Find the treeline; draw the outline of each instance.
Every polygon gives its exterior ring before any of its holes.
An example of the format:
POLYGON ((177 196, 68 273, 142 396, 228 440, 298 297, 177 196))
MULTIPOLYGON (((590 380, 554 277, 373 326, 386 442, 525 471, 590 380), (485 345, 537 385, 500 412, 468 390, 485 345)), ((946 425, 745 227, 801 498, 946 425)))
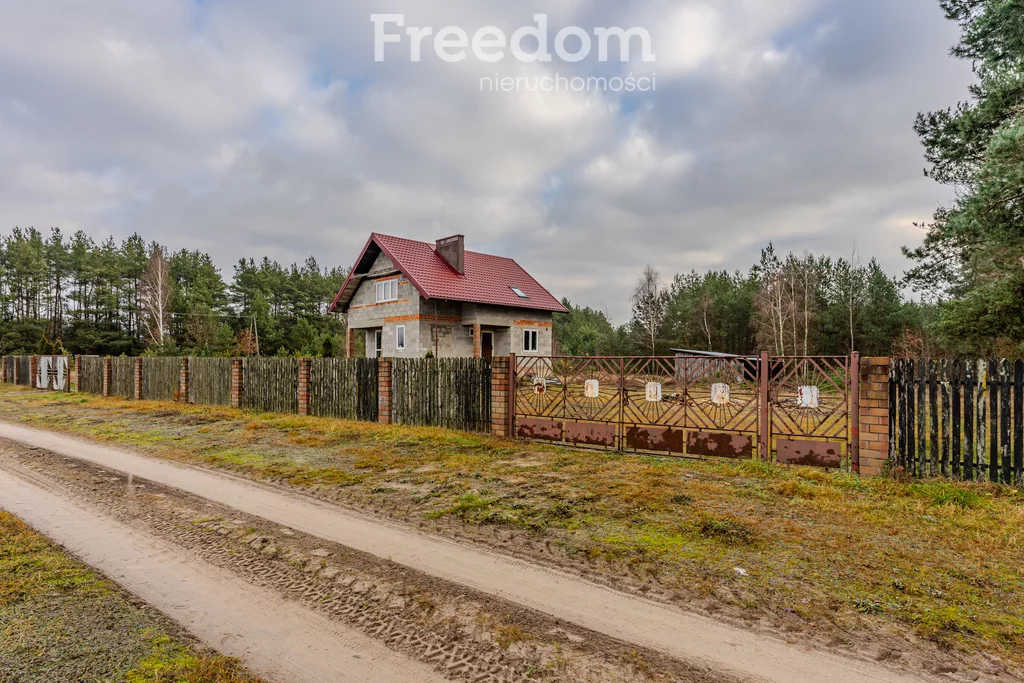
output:
POLYGON ((226 281, 208 254, 184 249, 172 252, 135 234, 120 243, 111 238, 97 242, 80 230, 69 238, 55 227, 47 237, 34 228, 13 230, 0 241, 0 353, 66 353, 133 355, 142 353, 210 355, 338 355, 344 324, 326 310, 345 278, 344 269, 320 267, 314 258, 286 267, 266 258, 262 260, 243 259, 235 265, 231 282, 226 281))
POLYGON ((629 323, 615 327, 603 312, 564 302, 571 312, 555 316, 555 333, 559 353, 570 355, 669 355, 677 348, 745 355, 766 351, 779 355, 843 355, 855 350, 867 355, 900 355, 935 354, 928 327, 936 307, 902 299, 898 282, 886 274, 874 259, 864 266, 854 252, 848 259, 788 254, 782 258, 771 245, 762 252, 760 261, 745 272, 712 271, 677 274, 669 281, 649 266, 639 278, 632 295, 632 314, 629 323))
POLYGON ((1024 0, 939 0, 948 18, 961 26, 961 38, 951 55, 971 62, 976 78, 967 100, 947 109, 920 114, 915 126, 925 148, 926 175, 956 191, 954 204, 937 210, 922 245, 905 251, 917 264, 908 274, 908 283, 939 301, 936 330, 943 345, 960 355, 1024 357, 1024 19, 1024 0))

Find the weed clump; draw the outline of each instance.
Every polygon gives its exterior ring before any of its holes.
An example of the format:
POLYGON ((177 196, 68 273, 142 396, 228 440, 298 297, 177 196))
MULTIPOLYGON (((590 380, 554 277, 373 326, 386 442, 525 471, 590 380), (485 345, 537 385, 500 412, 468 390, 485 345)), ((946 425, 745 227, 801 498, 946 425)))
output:
POLYGON ((986 501, 982 496, 971 490, 951 484, 937 482, 912 485, 911 489, 914 493, 927 499, 935 506, 951 506, 963 509, 973 509, 986 506, 986 501))
POLYGON ((732 545, 743 545, 747 546, 754 545, 760 540, 757 531, 741 520, 726 516, 717 516, 707 513, 702 513, 697 519, 695 524, 698 532, 705 539, 717 541, 732 545))

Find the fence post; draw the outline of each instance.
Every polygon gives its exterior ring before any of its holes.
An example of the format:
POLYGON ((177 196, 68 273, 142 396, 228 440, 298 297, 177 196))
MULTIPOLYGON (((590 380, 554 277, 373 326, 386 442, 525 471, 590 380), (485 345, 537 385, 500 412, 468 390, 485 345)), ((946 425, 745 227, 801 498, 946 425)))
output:
POLYGON ((244 382, 243 358, 232 358, 231 377, 231 408, 241 408, 243 402, 244 382))
POLYGON ((474 357, 478 359, 482 357, 482 329, 481 324, 477 323, 473 325, 472 330, 473 341, 474 357))
POLYGON ((381 358, 377 360, 378 364, 378 398, 379 402, 378 417, 379 424, 392 424, 392 360, 387 358, 381 358))
POLYGON ((298 362, 298 414, 301 416, 308 416, 310 412, 310 382, 312 358, 300 358, 298 362))
POLYGON ((80 386, 81 378, 82 354, 73 355, 74 366, 69 375, 69 391, 80 392, 81 390, 80 386))
POLYGON ((355 330, 349 327, 346 334, 346 357, 350 359, 355 358, 355 330))
POLYGON ((30 378, 29 385, 33 388, 38 388, 39 357, 36 355, 31 355, 29 358, 29 372, 30 378))
POLYGON ((103 373, 102 396, 109 398, 112 381, 112 360, 109 355, 104 357, 103 373))
POLYGON ((133 394, 134 400, 141 400, 142 396, 142 384, 143 362, 142 357, 137 357, 134 362, 133 383, 133 394))
POLYGON ((771 432, 770 402, 771 364, 769 352, 762 352, 760 364, 761 368, 759 375, 759 391, 760 395, 759 406, 759 457, 765 461, 771 461, 771 432))
POLYGON ((183 403, 189 403, 190 381, 190 369, 188 356, 184 356, 180 358, 179 381, 179 401, 183 403))
POLYGON ((848 406, 849 414, 850 448, 850 456, 852 471, 859 474, 861 470, 860 455, 860 384, 861 358, 859 352, 853 352, 850 357, 849 364, 849 378, 850 384, 848 388, 849 396, 849 402, 848 406))
MULTIPOLYGON (((859 369, 859 433, 859 466, 861 475, 876 476, 881 474, 884 466, 890 455, 890 404, 889 399, 890 359, 885 357, 861 358, 859 369)), ((851 428, 855 417, 851 414, 851 428)))
POLYGON ((492 435, 501 437, 509 436, 509 395, 510 383, 509 379, 510 363, 510 358, 506 357, 492 357, 491 385, 492 435))

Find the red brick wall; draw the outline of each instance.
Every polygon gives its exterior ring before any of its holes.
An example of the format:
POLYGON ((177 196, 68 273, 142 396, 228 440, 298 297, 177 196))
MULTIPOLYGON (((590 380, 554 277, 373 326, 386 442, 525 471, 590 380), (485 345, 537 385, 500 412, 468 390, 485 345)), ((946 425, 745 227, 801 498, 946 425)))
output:
POLYGON ((133 392, 135 400, 141 400, 142 392, 143 359, 139 357, 135 359, 133 382, 133 392))
POLYGON ((391 359, 382 358, 378 360, 378 398, 379 404, 378 421, 382 424, 392 424, 392 363, 391 359))
POLYGON ((310 384, 311 368, 312 362, 310 358, 300 358, 298 368, 298 412, 300 416, 308 416, 310 405, 310 384))
POLYGON ((492 361, 491 396, 492 416, 492 434, 501 437, 508 436, 510 399, 510 357, 494 357, 492 361))
POLYGON ((189 403, 190 381, 190 369, 188 356, 182 356, 179 374, 179 401, 185 403, 189 403))
POLYGON ((233 358, 232 363, 231 408, 241 408, 244 388, 243 367, 243 358, 233 358))
POLYGON ((860 378, 860 451, 861 473, 866 476, 875 476, 880 475, 889 456, 890 437, 889 428, 889 387, 890 359, 883 357, 861 359, 860 378))

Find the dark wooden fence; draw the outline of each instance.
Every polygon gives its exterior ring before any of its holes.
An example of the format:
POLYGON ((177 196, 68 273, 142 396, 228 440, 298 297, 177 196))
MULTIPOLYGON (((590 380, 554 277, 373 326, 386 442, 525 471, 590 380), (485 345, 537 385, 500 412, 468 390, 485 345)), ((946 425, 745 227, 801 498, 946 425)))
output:
POLYGON ((110 395, 126 398, 134 398, 134 375, 136 359, 133 357, 122 356, 111 358, 111 372, 110 395))
POLYGON ((5 368, 5 375, 7 383, 14 383, 14 376, 15 360, 13 356, 8 356, 4 358, 5 368))
POLYGON ((474 432, 488 432, 491 428, 491 363, 487 359, 394 359, 392 365, 393 421, 397 424, 435 426, 474 432))
POLYGON ((174 357, 142 357, 142 368, 141 399, 146 400, 159 400, 166 401, 175 400, 179 393, 180 385, 181 359, 174 357))
POLYGON ((193 404, 231 406, 231 378, 232 358, 225 358, 189 357, 189 392, 188 401, 193 404))
POLYGON ((97 394, 102 394, 103 390, 104 357, 96 356, 83 356, 81 359, 81 366, 78 372, 78 391, 97 394))
POLYGON ((245 358, 243 368, 244 378, 242 402, 243 407, 264 412, 298 413, 298 358, 245 358))
POLYGON ((35 378, 31 376, 30 356, 20 356, 18 359, 18 385, 31 386, 34 384, 35 378))
POLYGON ((321 417, 331 417, 355 420, 378 421, 378 363, 376 359, 312 359, 310 370, 310 415, 321 417))
POLYGON ((967 361, 897 360, 893 362, 890 383, 890 436, 893 461, 911 475, 919 477, 946 476, 969 480, 986 480, 1019 486, 1024 478, 1024 361, 1013 362, 1005 360, 967 361))
MULTIPOLYGON (((179 401, 210 405, 237 405, 250 410, 295 414, 300 412, 300 370, 308 365, 308 393, 302 392, 301 414, 376 422, 381 414, 380 369, 385 362, 391 363, 391 423, 430 426, 486 433, 492 428, 491 399, 492 364, 488 359, 398 359, 384 362, 377 359, 217 358, 181 357, 117 357, 79 356, 77 391, 103 395, 104 375, 109 362, 110 379, 107 395, 132 399, 135 395, 137 366, 141 365, 139 395, 142 400, 179 401), (240 394, 233 378, 235 363, 241 364, 240 394), (188 384, 188 396, 180 395, 183 380, 188 384)), ((16 362, 22 384, 33 384, 29 372, 30 357, 8 357, 7 366, 11 377, 16 362)))

